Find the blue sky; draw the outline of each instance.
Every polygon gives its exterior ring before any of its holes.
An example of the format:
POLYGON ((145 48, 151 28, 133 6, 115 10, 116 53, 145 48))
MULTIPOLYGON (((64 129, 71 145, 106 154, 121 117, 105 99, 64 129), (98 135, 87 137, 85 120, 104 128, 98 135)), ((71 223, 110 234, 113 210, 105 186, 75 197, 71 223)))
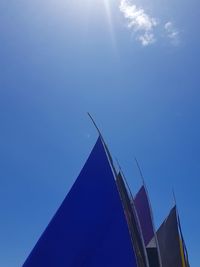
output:
POLYGON ((92 113, 98 123, 113 155, 119 160, 132 189, 135 193, 140 185, 139 175, 133 159, 136 155, 143 170, 154 210, 156 225, 160 224, 173 204, 172 187, 175 189, 183 230, 189 253, 191 266, 198 267, 199 259, 200 217, 198 204, 200 200, 199 190, 200 156, 200 135, 199 116, 200 112, 199 71, 199 50, 200 42, 198 27, 200 5, 197 0, 186 1, 146 0, 128 1, 100 0, 85 0, 69 1, 59 0, 9 1, 1 0, 0 6, 0 199, 1 218, 0 223, 0 267, 20 267, 73 183, 80 171, 97 138, 97 134, 86 114, 87 110, 92 113))

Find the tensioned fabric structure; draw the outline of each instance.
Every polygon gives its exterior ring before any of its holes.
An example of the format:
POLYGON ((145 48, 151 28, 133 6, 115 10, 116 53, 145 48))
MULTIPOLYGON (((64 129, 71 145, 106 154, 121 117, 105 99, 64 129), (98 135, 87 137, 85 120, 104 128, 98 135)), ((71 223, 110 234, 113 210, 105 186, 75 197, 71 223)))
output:
POLYGON ((74 184, 54 216, 24 263, 22 267, 135 267, 189 267, 187 252, 180 227, 180 222, 176 216, 171 212, 157 232, 154 229, 148 196, 144 186, 141 188, 134 198, 127 185, 122 173, 116 171, 109 151, 101 135, 100 135, 85 164, 74 184), (172 242, 176 251, 171 259, 170 246, 172 249, 172 242), (170 227, 172 222, 173 228, 170 227))

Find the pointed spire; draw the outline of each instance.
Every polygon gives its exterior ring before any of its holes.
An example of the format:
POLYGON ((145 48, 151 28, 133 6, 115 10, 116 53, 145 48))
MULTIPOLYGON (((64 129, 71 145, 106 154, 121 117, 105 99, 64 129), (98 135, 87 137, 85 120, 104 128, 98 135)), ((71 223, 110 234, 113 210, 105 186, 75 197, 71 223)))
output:
POLYGON ((135 161, 137 167, 139 171, 140 177, 142 181, 142 183, 145 187, 145 182, 143 174, 140 166, 138 161, 136 157, 135 158, 134 157, 135 161))
POLYGON ((103 140, 104 140, 100 130, 99 129, 95 121, 92 116, 88 111, 87 113, 93 124, 100 136, 103 140))
POLYGON ((92 116, 89 112, 87 113, 92 122, 98 133, 101 139, 106 151, 111 167, 114 174, 115 178, 117 177, 117 172, 115 167, 114 164, 111 154, 105 141, 100 130, 92 116))
POLYGON ((177 204, 175 192, 173 187, 172 189, 172 193, 173 195, 174 207, 175 205, 177 210, 177 204))

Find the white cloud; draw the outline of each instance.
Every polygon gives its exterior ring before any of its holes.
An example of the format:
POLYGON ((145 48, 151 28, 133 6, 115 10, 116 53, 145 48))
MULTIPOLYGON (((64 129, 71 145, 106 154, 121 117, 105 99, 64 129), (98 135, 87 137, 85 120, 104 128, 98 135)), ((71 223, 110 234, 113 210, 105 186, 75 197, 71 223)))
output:
POLYGON ((138 36, 138 37, 137 39, 141 42, 143 46, 146 46, 155 42, 156 41, 153 33, 147 32, 146 32, 142 35, 138 36))
POLYGON ((119 8, 127 22, 127 27, 131 29, 135 35, 135 39, 140 42, 143 46, 147 46, 156 42, 157 39, 162 39, 162 38, 166 40, 166 36, 167 37, 171 44, 176 46, 179 45, 180 41, 180 32, 174 25, 170 20, 166 23, 158 23, 158 20, 146 13, 144 9, 139 7, 135 4, 134 5, 134 0, 120 0, 120 3, 119 8), (164 28, 164 36, 162 33, 164 28))
POLYGON ((155 42, 156 40, 155 36, 154 31, 155 28, 158 24, 157 20, 149 15, 141 8, 139 8, 134 4, 128 0, 121 0, 119 8, 128 22, 128 27, 132 29, 136 34, 136 39, 141 42, 142 46, 147 46, 155 42))
POLYGON ((173 45, 178 45, 180 41, 180 34, 178 30, 176 29, 171 21, 170 21, 166 23, 165 22, 164 28, 167 36, 170 40, 173 45))

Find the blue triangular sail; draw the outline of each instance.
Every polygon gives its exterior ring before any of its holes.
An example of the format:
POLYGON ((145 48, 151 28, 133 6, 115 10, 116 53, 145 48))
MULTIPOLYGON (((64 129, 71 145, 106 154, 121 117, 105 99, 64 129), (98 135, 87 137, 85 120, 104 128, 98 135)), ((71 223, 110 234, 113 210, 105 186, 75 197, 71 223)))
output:
POLYGON ((96 143, 86 163, 72 188, 34 248, 22 267, 109 267, 113 266, 118 267, 136 267, 136 261, 122 205, 113 175, 101 138, 99 138, 96 143))

